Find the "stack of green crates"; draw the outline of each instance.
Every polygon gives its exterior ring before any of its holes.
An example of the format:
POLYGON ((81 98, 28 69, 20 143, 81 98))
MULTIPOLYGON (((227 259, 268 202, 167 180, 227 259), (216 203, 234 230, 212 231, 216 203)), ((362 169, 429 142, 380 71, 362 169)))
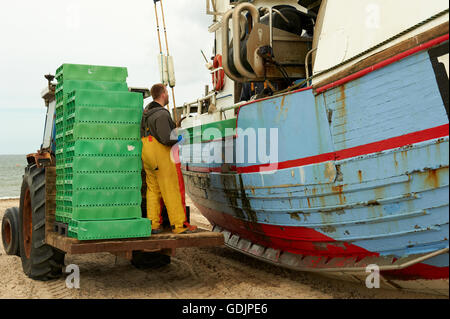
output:
POLYGON ((65 64, 57 70, 56 78, 58 82, 56 90, 56 168, 57 174, 56 221, 69 224, 68 236, 83 240, 146 237, 150 236, 151 230, 150 220, 141 217, 141 173, 142 165, 141 158, 140 123, 142 114, 143 100, 142 94, 127 92, 127 68, 65 64))

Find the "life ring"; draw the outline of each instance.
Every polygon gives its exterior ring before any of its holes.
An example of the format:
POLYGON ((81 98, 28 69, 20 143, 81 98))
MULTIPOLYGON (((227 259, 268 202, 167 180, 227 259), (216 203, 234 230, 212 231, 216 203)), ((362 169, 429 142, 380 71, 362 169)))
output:
POLYGON ((213 70, 217 70, 212 73, 212 80, 213 86, 216 91, 222 91, 224 87, 224 83, 225 73, 222 67, 222 55, 218 54, 214 57, 213 64, 213 70))

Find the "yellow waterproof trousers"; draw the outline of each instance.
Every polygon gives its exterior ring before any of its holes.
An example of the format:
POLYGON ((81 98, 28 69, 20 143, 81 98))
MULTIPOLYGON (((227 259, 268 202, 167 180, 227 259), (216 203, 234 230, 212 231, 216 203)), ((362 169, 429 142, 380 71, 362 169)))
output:
POLYGON ((147 194, 147 215, 152 223, 152 229, 156 229, 160 227, 162 223, 162 208, 165 203, 173 233, 181 233, 187 230, 188 222, 187 224, 185 201, 185 192, 184 183, 179 162, 178 146, 170 147, 162 144, 153 137, 149 136, 142 138, 143 147, 142 152, 143 166, 146 172, 147 194))

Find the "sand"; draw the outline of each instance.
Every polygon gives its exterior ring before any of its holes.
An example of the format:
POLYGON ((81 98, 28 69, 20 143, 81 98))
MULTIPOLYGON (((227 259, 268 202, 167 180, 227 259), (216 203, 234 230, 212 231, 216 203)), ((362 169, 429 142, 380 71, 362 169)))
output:
MULTIPOLYGON (((178 249, 176 257, 172 257, 172 263, 164 268, 149 270, 139 270, 132 266, 129 261, 106 253, 83 255, 66 255, 65 264, 77 264, 80 268, 80 289, 67 289, 64 278, 48 282, 33 281, 23 274, 20 257, 6 255, 3 247, 0 243, 0 298, 171 298, 244 298, 321 299, 342 298, 346 299, 361 298, 446 298, 437 296, 409 293, 401 291, 380 289, 368 289, 360 284, 330 279, 314 274, 289 270, 262 262, 224 247, 210 248, 192 248, 178 249)), ((204 228, 211 228, 208 222, 190 203, 192 223, 204 228)), ((0 220, 6 208, 20 205, 18 200, 0 200, 0 220)))

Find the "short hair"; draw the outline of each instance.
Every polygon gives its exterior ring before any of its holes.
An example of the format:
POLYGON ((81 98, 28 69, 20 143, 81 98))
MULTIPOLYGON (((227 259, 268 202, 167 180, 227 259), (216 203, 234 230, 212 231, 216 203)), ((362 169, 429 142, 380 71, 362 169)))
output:
POLYGON ((165 91, 166 87, 164 84, 160 83, 158 84, 153 85, 150 91, 151 95, 154 100, 159 98, 165 91))

